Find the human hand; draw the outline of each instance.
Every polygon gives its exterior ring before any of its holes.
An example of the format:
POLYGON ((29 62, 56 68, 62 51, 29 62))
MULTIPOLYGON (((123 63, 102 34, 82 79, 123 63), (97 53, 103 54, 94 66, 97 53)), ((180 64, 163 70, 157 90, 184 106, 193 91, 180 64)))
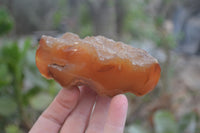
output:
POLYGON ((62 89, 58 94, 54 100, 38 119, 32 128, 28 133, 123 133, 128 105, 127 98, 122 94, 116 96, 112 98, 105 97, 99 96, 91 90, 84 86, 83 88, 74 87, 70 89, 62 89))

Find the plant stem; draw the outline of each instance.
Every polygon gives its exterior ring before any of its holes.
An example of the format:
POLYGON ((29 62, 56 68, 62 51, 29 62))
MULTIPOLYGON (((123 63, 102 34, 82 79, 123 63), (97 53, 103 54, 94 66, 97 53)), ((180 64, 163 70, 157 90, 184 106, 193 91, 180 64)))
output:
POLYGON ((15 69, 15 81, 14 86, 15 94, 16 102, 18 106, 18 111, 20 120, 20 124, 23 120, 23 110, 22 95, 22 89, 21 91, 22 87, 21 89, 22 85, 21 87, 22 81, 22 77, 21 72, 20 68, 21 69, 19 64, 16 64, 15 69))
POLYGON ((14 83, 15 91, 15 96, 18 109, 19 116, 20 122, 21 125, 27 130, 29 130, 31 126, 27 117, 26 116, 24 109, 23 101, 22 96, 23 98, 22 91, 22 85, 23 81, 22 72, 22 62, 19 62, 19 63, 15 65, 15 85, 14 83))

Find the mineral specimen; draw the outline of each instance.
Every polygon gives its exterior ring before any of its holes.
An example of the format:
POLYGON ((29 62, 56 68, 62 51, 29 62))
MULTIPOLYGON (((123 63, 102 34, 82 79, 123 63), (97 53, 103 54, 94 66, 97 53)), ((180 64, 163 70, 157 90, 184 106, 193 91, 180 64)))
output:
POLYGON ((61 37, 55 38, 48 36, 42 36, 39 42, 39 46, 36 53, 36 64, 41 74, 45 77, 49 79, 54 78, 61 86, 66 87, 76 85, 87 85, 96 92, 101 95, 113 96, 122 93, 130 92, 136 95, 141 96, 147 93, 153 89, 156 85, 159 80, 161 70, 157 60, 151 56, 143 50, 136 48, 134 48, 121 42, 116 42, 110 39, 108 39, 102 36, 88 37, 81 39, 76 35, 72 33, 66 33, 61 37))

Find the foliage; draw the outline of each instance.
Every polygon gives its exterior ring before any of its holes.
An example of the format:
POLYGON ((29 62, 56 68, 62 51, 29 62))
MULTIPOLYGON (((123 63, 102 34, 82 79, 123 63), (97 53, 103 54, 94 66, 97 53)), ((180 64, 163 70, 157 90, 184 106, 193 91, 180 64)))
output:
POLYGON ((3 96, 1 97, 0 98, 0 108, 1 106, 0 111, 0 115, 4 116, 8 116, 13 114, 16 113, 16 109, 17 109, 15 101, 10 97, 6 96, 5 97, 3 96))
POLYGON ((47 93, 39 93, 39 94, 35 96, 30 99, 30 105, 35 109, 39 111, 42 111, 47 108, 47 106, 53 99, 54 98, 47 93))
POLYGON ((23 126, 28 129, 30 128, 31 124, 35 118, 27 117, 31 115, 26 110, 30 109, 35 110, 35 112, 39 111, 39 112, 43 110, 50 103, 57 92, 55 84, 53 81, 48 81, 41 77, 35 65, 35 53, 36 49, 31 46, 31 39, 27 39, 21 44, 16 41, 5 41, 3 45, 1 46, 0 51, 0 74, 1 72, 0 81, 0 116, 2 120, 0 123, 1 127, 0 128, 4 128, 7 132, 12 132, 12 130, 18 130, 13 127, 5 128, 5 127, 6 125, 15 121, 19 127, 23 126))
POLYGON ((178 125, 179 125, 179 129, 178 127, 180 133, 197 133, 199 129, 196 129, 199 127, 197 126, 199 122, 199 117, 197 113, 195 112, 191 112, 186 114, 179 120, 178 125))
POLYGON ((59 26, 62 22, 63 18, 64 18, 66 13, 68 13, 66 6, 67 5, 67 1, 65 0, 59 0, 58 3, 58 7, 56 7, 60 9, 56 10, 54 14, 53 15, 53 23, 55 28, 59 27, 59 26))
POLYGON ((167 111, 159 110, 161 111, 158 111, 156 112, 154 117, 155 131, 157 133, 177 133, 178 130, 177 125, 175 121, 175 119, 172 114, 173 113, 171 113, 167 111))
POLYGON ((147 130, 143 127, 140 125, 139 125, 134 124, 126 128, 125 133, 149 133, 148 130, 147 130))
POLYGON ((92 23, 89 11, 89 9, 88 9, 86 4, 82 4, 80 8, 81 15, 79 16, 81 16, 80 20, 81 24, 80 31, 80 37, 82 37, 91 36, 92 34, 93 29, 92 28, 92 23))
POLYGON ((7 8, 1 7, 0 8, 0 36, 2 36, 4 34, 8 33, 13 27, 13 25, 14 23, 12 18, 6 9, 7 8))
POLYGON ((124 28, 125 32, 126 32, 130 33, 133 38, 137 39, 152 38, 153 35, 155 35, 156 30, 155 30, 153 18, 148 15, 145 10, 147 3, 145 0, 126 0, 126 3, 127 11, 124 24, 124 28))
POLYGON ((174 115, 170 112, 166 110, 160 110, 156 112, 154 116, 155 132, 156 133, 196 133, 198 132, 197 127, 197 126, 199 122, 198 116, 196 112, 191 112, 184 115, 178 120, 180 121, 175 120, 174 115))
MULTIPOLYGON (((198 133, 197 124, 198 126, 199 120, 198 116, 196 112, 191 112, 184 115, 177 121, 174 117, 174 116, 170 111, 166 110, 159 110, 155 112, 153 118, 154 129, 153 133, 194 133, 198 133)), ((138 125, 135 124, 128 126, 125 133, 152 133, 149 129, 143 127, 143 126, 136 124, 138 125)))
POLYGON ((75 18, 72 18, 74 14, 79 16, 76 16, 78 23, 76 24, 79 24, 75 26, 76 28, 79 27, 78 32, 80 37, 84 37, 87 36, 92 35, 92 31, 93 31, 92 27, 92 23, 89 10, 88 7, 89 6, 85 3, 84 2, 78 5, 78 9, 76 10, 72 9, 76 7, 71 7, 71 4, 70 6, 69 1, 63 0, 59 0, 57 9, 58 8, 53 15, 53 19, 54 25, 55 28, 62 31, 64 29, 60 29, 63 25, 67 27, 66 29, 70 31, 68 32, 76 32, 78 31, 72 31, 76 29, 73 29, 73 27, 69 27, 70 25, 68 26, 66 18, 73 19, 75 18), (77 12, 77 14, 73 13, 76 12, 77 12))
POLYGON ((8 133, 22 133, 24 132, 20 129, 19 128, 18 126, 14 125, 8 125, 7 127, 6 125, 5 132, 8 133))

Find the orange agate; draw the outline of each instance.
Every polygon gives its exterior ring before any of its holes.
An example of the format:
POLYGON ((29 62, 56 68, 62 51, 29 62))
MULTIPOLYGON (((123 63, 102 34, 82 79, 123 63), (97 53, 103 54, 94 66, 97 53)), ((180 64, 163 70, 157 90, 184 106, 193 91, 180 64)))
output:
POLYGON ((61 86, 66 87, 74 85, 87 85, 96 92, 101 95, 113 96, 122 93, 130 92, 136 95, 141 96, 147 93, 153 89, 156 85, 159 80, 161 70, 157 60, 151 56, 146 52, 142 49, 134 48, 121 42, 116 42, 110 39, 108 39, 102 36, 88 37, 81 39, 76 35, 72 33, 66 33, 61 37, 55 38, 48 36, 42 36, 39 42, 39 46, 36 53, 36 64, 41 74, 45 77, 49 79, 54 78, 61 86))

